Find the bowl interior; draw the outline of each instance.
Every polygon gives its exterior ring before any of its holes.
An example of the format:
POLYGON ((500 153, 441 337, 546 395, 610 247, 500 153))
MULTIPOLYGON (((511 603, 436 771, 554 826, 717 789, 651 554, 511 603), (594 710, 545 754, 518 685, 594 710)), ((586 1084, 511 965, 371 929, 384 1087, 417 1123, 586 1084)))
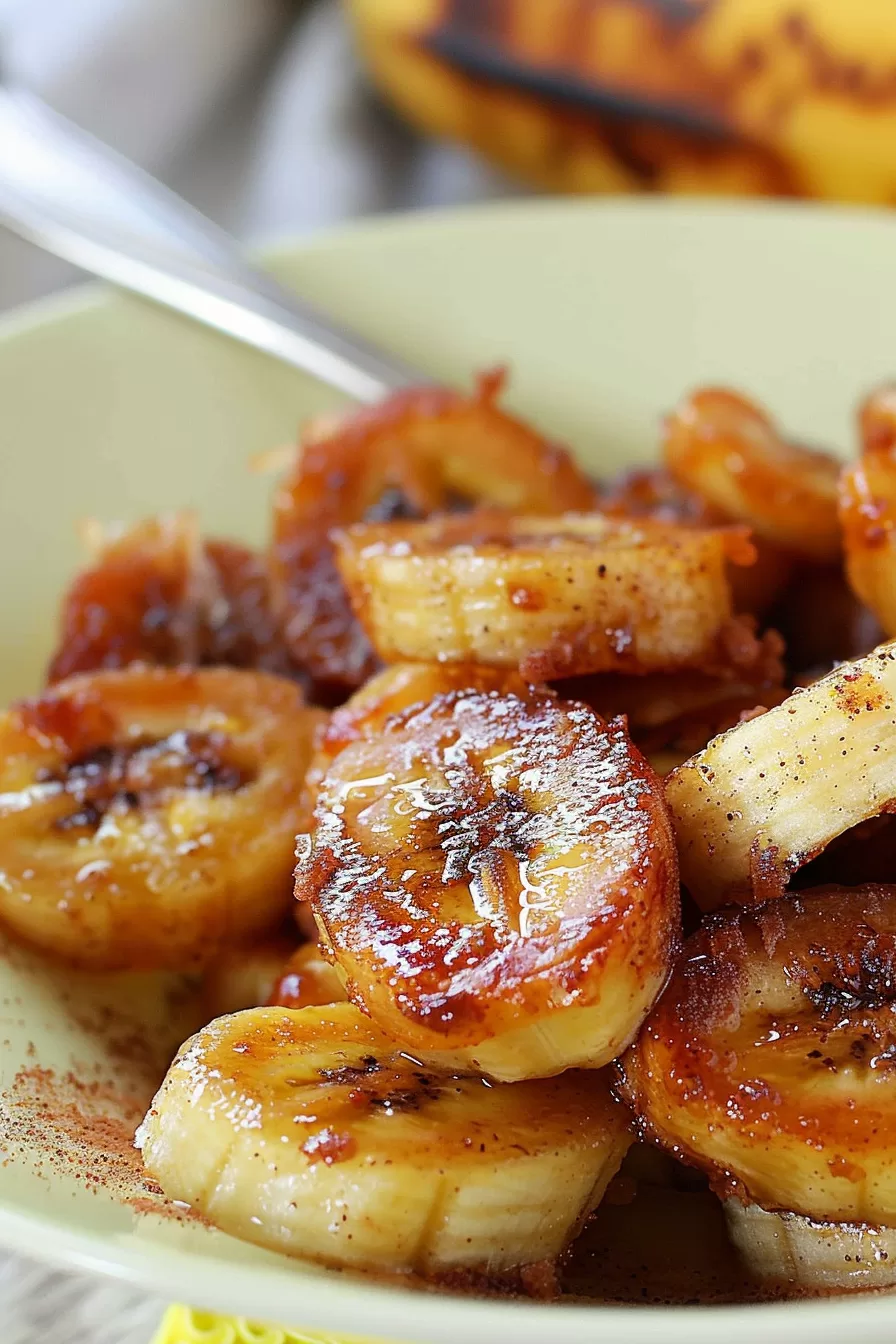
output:
MULTIPOLYGON (((308 297, 434 375, 463 382, 474 368, 506 362, 513 366, 510 403, 571 444, 598 474, 652 458, 658 414, 697 381, 731 382, 766 400, 797 437, 850 452, 854 402, 865 388, 895 372, 896 309, 882 300, 883 281, 896 253, 896 222, 881 214, 793 207, 619 202, 521 205, 371 225, 271 255, 273 270, 308 297)), ((7 1160, 0 1164, 0 1239, 36 1254, 111 1270, 204 1305, 271 1319, 423 1341, 489 1337, 525 1340, 652 1339, 716 1338, 723 1322, 716 1312, 603 1310, 539 1308, 398 1293, 294 1264, 217 1234, 176 1211, 160 1212, 130 1153, 130 1134, 172 1046, 192 1026, 190 998, 178 982, 150 977, 90 978, 48 967, 18 949, 0 954, 0 1136, 7 1160)), ((292 439, 299 421, 337 399, 300 375, 152 307, 96 288, 15 316, 0 329, 0 393, 6 436, 0 518, 4 645, 0 689, 5 699, 35 690, 53 640, 55 602, 79 556, 78 521, 132 519, 163 509, 193 507, 213 532, 262 539, 271 481, 246 470, 251 455, 292 439)), ((766 1329, 783 1337, 797 1324, 823 1338, 840 1336, 846 1311, 870 1333, 891 1328, 896 1304, 869 1301, 725 1310, 726 1331, 753 1335, 762 1311, 766 1329)))

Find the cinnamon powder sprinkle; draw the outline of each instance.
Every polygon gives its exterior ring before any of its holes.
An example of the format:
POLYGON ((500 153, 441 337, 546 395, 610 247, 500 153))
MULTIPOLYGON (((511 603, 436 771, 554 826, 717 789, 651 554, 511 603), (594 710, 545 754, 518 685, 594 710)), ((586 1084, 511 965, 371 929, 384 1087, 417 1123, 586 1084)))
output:
POLYGON ((33 1163, 37 1174, 49 1180, 62 1176, 73 1177, 88 1190, 117 1200, 141 1213, 151 1213, 184 1221, 206 1221, 192 1211, 165 1199, 158 1185, 145 1174, 140 1153, 134 1147, 134 1133, 146 1110, 145 1098, 120 1091, 103 1079, 80 1077, 70 1070, 62 1074, 36 1065, 19 1070, 0 1105, 0 1144, 4 1151, 4 1164, 25 1157, 33 1163))

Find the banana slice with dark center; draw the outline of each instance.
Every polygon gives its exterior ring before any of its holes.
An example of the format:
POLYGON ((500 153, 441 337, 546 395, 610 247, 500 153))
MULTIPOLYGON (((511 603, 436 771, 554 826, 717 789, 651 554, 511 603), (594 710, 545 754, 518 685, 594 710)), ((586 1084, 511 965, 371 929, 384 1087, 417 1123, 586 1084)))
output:
POLYGON ((410 1271, 431 1276, 463 1269, 501 1275, 535 1262, 556 1260, 600 1199, 630 1143, 627 1111, 612 1098, 605 1073, 571 1073, 558 1079, 491 1087, 478 1078, 436 1073, 404 1053, 351 1004, 326 1008, 260 1009, 218 1019, 187 1042, 169 1071, 137 1136, 147 1169, 169 1197, 189 1203, 226 1232, 274 1249, 336 1265, 375 1270, 410 1271))
POLYGON ((545 696, 459 690, 389 721, 382 734, 353 741, 333 760, 320 785, 312 835, 299 850, 295 893, 310 902, 323 937, 353 998, 410 1051, 502 1080, 547 1076, 573 1066, 600 1067, 629 1043, 665 980, 678 930, 677 859, 659 781, 618 722, 608 725, 589 708, 545 696))
POLYGON ((307 821, 301 793, 315 729, 323 715, 306 708, 294 684, 262 674, 221 669, 197 671, 134 668, 89 674, 63 682, 37 700, 22 702, 0 718, 0 920, 27 941, 80 965, 105 969, 184 968, 210 962, 226 945, 273 929, 288 910, 295 835, 307 821))

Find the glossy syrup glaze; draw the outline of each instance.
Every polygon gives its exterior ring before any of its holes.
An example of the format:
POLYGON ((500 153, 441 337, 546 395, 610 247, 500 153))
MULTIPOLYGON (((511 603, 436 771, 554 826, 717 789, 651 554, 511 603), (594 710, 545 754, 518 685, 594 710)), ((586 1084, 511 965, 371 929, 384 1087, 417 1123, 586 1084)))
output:
POLYGON ((687 943, 667 989, 621 1067, 624 1093, 639 1115, 643 1130, 689 1162, 708 1171, 718 1193, 751 1199, 764 1207, 794 1210, 815 1219, 893 1224, 896 1212, 896 887, 872 886, 861 888, 828 888, 780 898, 754 910, 725 912, 710 918, 687 943))
POLYGON ((186 968, 208 960, 233 939, 274 927, 288 908, 294 837, 306 822, 302 790, 318 713, 307 709, 295 684, 259 673, 224 669, 182 670, 137 667, 92 673, 58 684, 37 700, 21 702, 0 719, 0 912, 8 926, 47 951, 96 968, 186 968))
POLYGON ((165 665, 224 665, 257 669, 289 676, 299 675, 282 642, 269 605, 266 568, 261 558, 245 547, 226 541, 202 541, 193 515, 179 514, 145 521, 112 538, 102 538, 95 562, 75 577, 61 603, 59 645, 47 675, 51 683, 85 671, 123 667, 135 662, 165 665))
POLYGON ((537 1017, 618 993, 622 1018, 662 983, 677 921, 677 877, 674 847, 658 782, 619 722, 608 726, 588 708, 547 697, 463 691, 444 694, 391 720, 383 736, 351 743, 334 760, 321 785, 313 834, 297 866, 297 896, 309 901, 350 984, 371 1009, 428 1045, 477 1042, 519 1021, 521 1012, 537 1017))

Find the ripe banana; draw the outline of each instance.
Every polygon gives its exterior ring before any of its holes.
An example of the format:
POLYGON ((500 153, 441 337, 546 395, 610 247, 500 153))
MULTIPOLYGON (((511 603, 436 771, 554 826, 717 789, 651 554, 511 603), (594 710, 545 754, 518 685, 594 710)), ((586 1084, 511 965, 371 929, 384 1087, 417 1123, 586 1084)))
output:
POLYGON ((91 527, 88 536, 94 562, 72 581, 61 606, 59 643, 47 674, 51 683, 81 672, 122 667, 137 662, 166 665, 225 665, 251 668, 283 675, 297 675, 279 636, 269 604, 266 565, 253 552, 231 541, 202 541, 195 516, 187 512, 148 519, 126 530, 91 527))
POLYGON ((645 1135, 708 1173, 717 1193, 725 1199, 735 1238, 752 1269, 764 1277, 816 1286, 858 1287, 896 1280, 896 1260, 887 1258, 896 1245, 896 1077, 892 1066, 896 1051, 896 886, 821 889, 783 898, 752 910, 729 911, 710 918, 686 944, 668 987, 620 1067, 623 1094, 635 1109, 645 1135))
POLYGON ((678 840, 682 881, 704 911, 729 902, 760 902, 782 893, 790 877, 835 838, 860 822, 889 810, 896 796, 896 645, 890 642, 857 661, 842 664, 806 689, 799 689, 779 705, 723 734, 666 778, 666 794, 678 840))
POLYGON ((686 397, 664 421, 663 452, 667 469, 681 484, 709 502, 726 517, 748 524, 759 536, 771 544, 821 563, 838 561, 842 547, 837 511, 838 462, 827 454, 786 441, 765 411, 737 393, 720 388, 704 388, 686 397))
POLYGON ((300 798, 315 725, 324 716, 306 708, 295 684, 259 673, 225 669, 175 670, 136 667, 84 675, 60 683, 37 700, 21 702, 0 718, 0 921, 24 939, 75 964, 98 969, 184 969, 210 962, 225 946, 268 932, 287 914, 295 835, 308 821, 300 798))
POLYGON ((569 192, 647 191, 814 196, 889 205, 896 196, 896 105, 891 74, 896 62, 896 34, 889 0, 674 0, 502 0, 501 5, 455 0, 348 0, 362 51, 379 87, 411 121, 431 132, 467 142, 512 171, 546 188, 569 192))
POLYGON ((340 1266, 434 1276, 464 1269, 500 1274, 559 1256, 599 1200, 630 1143, 627 1112, 612 1098, 605 1074, 568 1074, 561 1078, 489 1088, 480 1079, 434 1073, 410 1057, 350 1004, 326 1008, 260 1009, 219 1019, 198 1033, 180 1051, 137 1134, 146 1167, 168 1196, 196 1207, 224 1231, 277 1250, 340 1266))
POLYGON ((357 687, 375 670, 376 660, 352 612, 335 563, 330 531, 378 514, 417 517, 474 503, 541 514, 591 507, 595 489, 566 452, 499 408, 497 401, 505 380, 500 373, 481 376, 472 397, 430 386, 397 393, 378 406, 352 413, 326 428, 317 427, 300 445, 293 467, 275 494, 270 566, 274 600, 290 652, 318 683, 357 687))
POLYGON ((466 662, 518 669, 531 681, 602 671, 644 671, 711 664, 719 658, 719 640, 731 616, 731 591, 725 575, 728 559, 750 564, 755 552, 740 533, 722 529, 694 529, 649 521, 634 523, 594 514, 545 519, 478 514, 423 523, 360 524, 336 535, 340 567, 356 611, 381 657, 388 661, 466 662))
POLYGON ((609 726, 589 709, 542 694, 517 695, 468 689, 445 694, 380 724, 338 753, 319 786, 312 836, 297 846, 296 896, 311 903, 321 934, 353 1000, 415 1056, 503 1081, 549 1076, 574 1067, 599 1067, 615 1057, 633 1036, 665 979, 677 936, 679 909, 675 850, 659 781, 617 722, 609 726))

